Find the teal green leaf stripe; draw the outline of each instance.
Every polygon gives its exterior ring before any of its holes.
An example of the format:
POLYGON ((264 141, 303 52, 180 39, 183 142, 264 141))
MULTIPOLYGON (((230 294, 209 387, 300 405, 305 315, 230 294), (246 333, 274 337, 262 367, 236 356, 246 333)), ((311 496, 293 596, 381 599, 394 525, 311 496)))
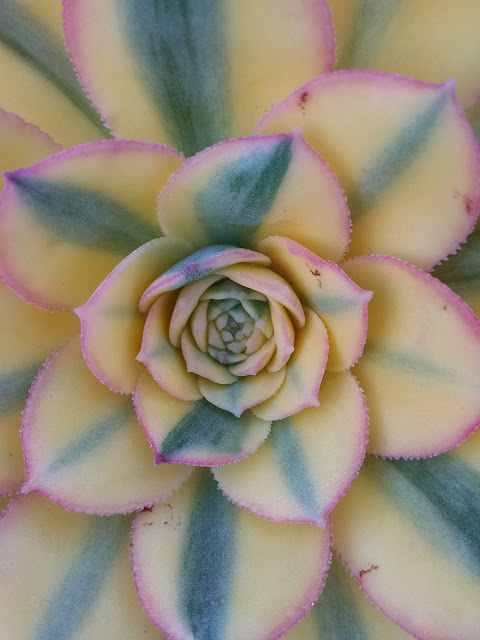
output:
POLYGON ((436 362, 426 358, 413 351, 404 351, 386 348, 371 342, 367 343, 363 352, 363 357, 367 358, 371 358, 381 363, 387 367, 397 369, 421 378, 429 378, 439 380, 445 383, 458 384, 470 388, 474 388, 478 387, 478 381, 473 378, 456 371, 450 368, 440 361, 436 362))
POLYGON ((30 15, 14 0, 0 0, 0 42, 41 75, 79 109, 82 113, 99 131, 103 138, 114 138, 86 97, 77 78, 72 64, 64 47, 57 43, 50 33, 30 15))
POLYGON ((438 278, 459 294, 477 289, 480 285, 480 225, 477 226, 457 252, 439 265, 433 270, 432 275, 438 278))
POLYGON ((383 43, 384 39, 388 37, 388 26, 399 6, 398 0, 359 0, 356 5, 356 10, 354 15, 352 32, 345 42, 336 66, 337 69, 363 69, 372 68, 373 58, 377 50, 383 43))
POLYGON ((243 156, 219 170, 209 181, 205 188, 194 197, 195 218, 205 228, 212 244, 229 244, 242 247, 249 246, 251 240, 261 223, 269 213, 287 172, 292 158, 292 138, 285 138, 273 144, 259 142, 248 155, 243 156))
POLYGON ((26 175, 11 172, 8 179, 15 187, 18 196, 29 212, 42 226, 69 243, 87 248, 104 250, 123 257, 147 242, 163 234, 157 224, 150 224, 125 206, 99 193, 65 183, 49 181, 26 175))
POLYGON ((0 376, 0 413, 7 412, 16 408, 21 408, 27 398, 29 390, 34 379, 42 365, 41 361, 38 363, 9 372, 0 376))
POLYGON ((318 313, 334 314, 339 313, 344 313, 352 310, 359 306, 363 302, 352 298, 338 296, 320 295, 311 295, 309 292, 308 299, 314 310, 318 313))
POLYGON ((361 616, 358 612, 351 594, 352 588, 352 582, 338 557, 334 553, 332 560, 325 587, 312 610, 314 621, 314 627, 318 634, 318 638, 322 640, 368 640, 370 634, 365 629, 361 616))
POLYGON ((179 601, 181 615, 194 637, 199 640, 224 640, 226 616, 230 599, 235 560, 235 535, 237 507, 230 503, 218 489, 210 473, 202 469, 193 504, 182 547, 179 581, 179 601))
POLYGON ((402 512, 421 533, 426 540, 443 549, 448 557, 455 557, 468 570, 480 578, 480 502, 478 498, 480 494, 480 475, 459 458, 447 453, 433 458, 414 460, 396 460, 367 458, 366 467, 372 479, 388 496, 397 509, 402 512))
POLYGON ((295 429, 288 418, 272 423, 270 439, 277 464, 286 485, 297 502, 313 516, 317 510, 317 503, 314 490, 302 445, 295 429))
POLYGON ((76 640, 79 628, 88 617, 97 600, 102 594, 102 590, 109 576, 113 564, 118 553, 128 553, 128 535, 131 522, 131 517, 119 515, 108 517, 91 517, 91 526, 80 545, 70 567, 57 587, 32 640, 76 640))
POLYGON ((207 449, 216 454, 237 455, 242 451, 242 445, 249 430, 250 412, 245 412, 239 419, 226 411, 222 410, 202 399, 196 402, 188 413, 173 427, 164 440, 156 457, 157 463, 178 456, 184 453, 207 449))
POLYGON ((362 179, 348 191, 347 198, 352 218, 354 221, 369 212, 383 195, 401 175, 416 159, 426 146, 449 99, 449 93, 446 89, 435 94, 435 98, 414 118, 409 120, 389 144, 374 160, 370 167, 366 166, 362 179))
POLYGON ((51 474, 65 470, 80 463, 98 448, 105 445, 136 416, 130 400, 130 398, 123 403, 123 406, 116 411, 100 419, 87 427, 84 433, 70 443, 58 453, 48 468, 48 473, 51 474))
POLYGON ((150 93, 174 146, 188 157, 228 136, 228 76, 226 36, 224 32, 223 1, 216 0, 142 0, 140 11, 137 3, 130 0, 117 0, 117 8, 130 48, 146 87, 150 93))

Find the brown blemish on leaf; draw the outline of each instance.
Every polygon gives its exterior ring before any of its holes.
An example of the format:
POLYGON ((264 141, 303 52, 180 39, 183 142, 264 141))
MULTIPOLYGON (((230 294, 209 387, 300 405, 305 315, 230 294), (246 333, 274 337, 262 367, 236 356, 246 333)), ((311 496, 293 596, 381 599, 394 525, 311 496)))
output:
POLYGON ((447 310, 447 304, 444 304, 443 306, 443 310, 447 310))
POLYGON ((370 572, 378 569, 379 567, 379 566, 375 564, 371 564, 368 569, 362 570, 359 573, 359 579, 362 579, 364 575, 370 573, 370 572))
POLYGON ((453 197, 456 198, 460 197, 464 202, 465 210, 468 215, 471 215, 475 213, 474 208, 474 204, 473 200, 469 197, 460 193, 460 192, 456 191, 453 197))
POLYGON ((305 110, 305 106, 309 98, 309 92, 307 91, 303 91, 300 96, 299 100, 298 101, 298 105, 302 111, 303 113, 305 110))
POLYGON ((305 263, 309 270, 311 274, 317 278, 317 282, 320 288, 321 286, 322 288, 321 279, 320 281, 321 273, 318 269, 314 268, 313 270, 308 262, 305 263))
POLYGON ((142 511, 142 513, 145 512, 152 512, 152 507, 145 507, 142 511))

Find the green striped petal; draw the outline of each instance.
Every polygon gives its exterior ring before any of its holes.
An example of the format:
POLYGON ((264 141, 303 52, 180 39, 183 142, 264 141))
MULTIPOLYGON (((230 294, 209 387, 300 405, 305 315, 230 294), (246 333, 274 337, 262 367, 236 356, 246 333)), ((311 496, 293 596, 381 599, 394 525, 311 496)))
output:
POLYGON ((74 339, 64 345, 46 362, 32 389, 23 416, 22 437, 27 473, 22 492, 37 491, 69 510, 99 515, 130 512, 166 498, 189 477, 192 469, 184 465, 163 465, 156 468, 152 463, 151 450, 137 421, 131 399, 112 392, 95 378, 83 360, 79 339, 74 339))
MULTIPOLYGON (((363 71, 333 73, 312 80, 275 106, 260 123, 255 132, 263 135, 277 133, 301 126, 305 139, 329 163, 346 192, 353 223, 350 256, 378 253, 396 256, 427 270, 458 248, 474 226, 480 207, 480 158, 477 142, 456 100, 453 80, 441 85, 424 83, 386 73, 363 71)), ((296 240, 295 235, 281 234, 296 240)))
POLYGON ((1 266, 5 279, 21 295, 42 307, 58 310, 71 310, 85 301, 96 287, 122 258, 147 241, 162 235, 154 218, 157 193, 171 173, 180 166, 182 159, 177 153, 163 146, 139 142, 106 141, 82 145, 60 153, 30 167, 8 173, 6 186, 0 207, 0 236, 1 266))
POLYGON ((334 513, 334 544, 351 571, 373 602, 394 621, 416 637, 440 640, 475 640, 480 626, 480 540, 479 530, 480 510, 478 496, 480 489, 480 434, 478 430, 460 447, 440 456, 423 460, 394 460, 369 458, 352 487, 334 513))
POLYGON ((65 32, 67 43, 77 69, 91 96, 118 135, 122 137, 167 142, 189 156, 221 140, 250 134, 255 123, 272 104, 309 78, 332 70, 334 43, 329 9, 325 0, 317 0, 293 4, 288 0, 265 0, 261 3, 230 0, 184 0, 172 3, 167 0, 142 0, 141 5, 127 0, 64 0, 65 32))
POLYGON ((151 622, 139 604, 132 579, 129 558, 129 532, 132 520, 131 516, 93 517, 69 512, 38 495, 32 494, 14 501, 0 522, 0 613, 3 637, 18 640, 90 640, 94 638, 105 640, 139 640, 159 640, 163 637, 151 622))
POLYGON ((364 457, 368 430, 368 418, 363 394, 354 377, 348 372, 326 374, 320 387, 319 406, 306 409, 289 418, 273 422, 268 440, 260 449, 244 461, 216 469, 214 474, 221 490, 236 504, 263 518, 279 522, 309 522, 324 527, 329 513, 344 494, 357 474, 364 457))
POLYGON ((109 131, 83 91, 65 47, 62 26, 62 0, 51 0, 40 3, 29 0, 0 0, 0 66, 2 70, 2 89, 0 105, 8 111, 12 111, 51 134, 55 140, 66 147, 92 140, 112 137, 109 131))
POLYGON ((0 285, 0 434, 0 494, 11 493, 20 489, 24 478, 24 468, 19 431, 23 411, 30 387, 43 363, 55 348, 79 331, 78 323, 72 314, 52 314, 27 303, 19 298, 1 282, 0 285))
POLYGON ((454 4, 447 2, 438 7, 427 0, 329 0, 333 15, 337 47, 337 69, 372 69, 392 72, 425 81, 442 82, 454 76, 458 83, 458 96, 463 107, 468 106, 477 99, 480 92, 480 84, 477 61, 480 55, 480 44, 478 38, 478 26, 480 19, 480 6, 476 0, 460 0, 454 4))
POLYGON ((446 284, 466 301, 478 316, 480 313, 480 224, 477 223, 476 227, 461 246, 457 252, 439 265, 433 270, 432 274, 446 284))
POLYGON ((194 402, 188 402, 173 397, 158 386, 147 371, 140 376, 134 395, 134 402, 137 415, 155 454, 155 463, 175 462, 200 466, 212 466, 228 464, 243 459, 257 449, 266 438, 270 430, 270 423, 257 418, 247 411, 237 417, 231 409, 223 410, 202 398, 194 402))
POLYGON ((388 456, 421 457, 436 455, 457 445, 470 434, 480 421, 480 321, 466 304, 446 286, 425 272, 401 261, 384 256, 365 256, 346 262, 343 266, 347 274, 361 287, 375 292, 369 305, 367 339, 362 356, 353 370, 366 394, 370 413, 370 436, 368 450, 372 453, 388 456))
POLYGON ((395 625, 370 603, 351 576, 345 569, 337 555, 333 554, 332 561, 324 590, 310 612, 300 623, 284 636, 284 640, 412 640, 412 636, 395 625))
POLYGON ((215 244, 226 244, 255 248, 262 238, 277 234, 292 238, 324 258, 340 261, 347 247, 350 231, 349 215, 343 193, 336 178, 324 161, 304 142, 300 130, 289 134, 228 141, 206 150, 187 162, 171 179, 159 195, 158 214, 160 224, 166 235, 182 236, 197 248, 215 244))
POLYGON ((138 592, 143 606, 151 618, 167 636, 180 640, 232 640, 236 638, 278 638, 304 616, 321 590, 329 562, 329 531, 308 524, 288 525, 268 522, 235 507, 221 494, 207 469, 196 472, 190 481, 167 502, 137 516, 132 536, 132 562, 138 592))

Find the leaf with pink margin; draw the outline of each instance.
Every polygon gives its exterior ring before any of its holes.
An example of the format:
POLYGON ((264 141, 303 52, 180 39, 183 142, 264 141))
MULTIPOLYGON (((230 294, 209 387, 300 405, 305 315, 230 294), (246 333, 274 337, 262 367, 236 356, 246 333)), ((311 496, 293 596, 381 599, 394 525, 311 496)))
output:
POLYGON ((180 240, 167 238, 158 238, 141 246, 120 262, 98 287, 86 303, 74 311, 80 319, 82 331, 82 351, 87 364, 94 375, 114 392, 131 393, 135 387, 138 376, 143 369, 142 364, 136 359, 142 345, 142 335, 146 317, 137 307, 143 291, 156 276, 189 252, 188 246, 180 240))
POLYGON ((305 314, 301 304, 295 292, 287 281, 272 270, 265 267, 259 267, 247 264, 239 264, 219 270, 217 274, 227 277, 234 282, 248 288, 263 294, 269 299, 279 302, 290 312, 297 327, 302 327, 305 323, 305 314))
MULTIPOLYGON (((366 71, 349 71, 329 74, 312 80, 273 107, 255 129, 258 135, 272 134, 301 126, 305 139, 331 166, 347 195, 353 225, 349 256, 380 253, 398 257, 427 270, 458 248, 475 224, 480 207, 480 154, 477 142, 455 97, 454 79, 439 86, 385 73, 366 71)), ((302 243, 324 259, 329 257, 302 243)), ((294 234, 281 233, 297 241, 294 234)))
POLYGON ((72 310, 84 302, 121 259, 146 242, 162 235, 154 219, 155 205, 159 190, 170 174, 180 166, 183 158, 175 150, 145 142, 103 141, 83 145, 61 152, 30 167, 8 173, 6 187, 0 201, 0 243, 2 276, 18 294, 41 307, 56 310, 72 310))
POLYGON ((288 633, 284 636, 284 640, 414 640, 412 636, 395 625, 371 604, 334 552, 325 587, 319 598, 305 618, 288 633))
POLYGON ((297 293, 320 317, 326 326, 329 337, 329 357, 326 368, 335 371, 348 369, 357 362, 363 350, 367 333, 367 308, 373 292, 361 290, 337 265, 316 256, 299 244, 287 238, 275 236, 263 240, 259 246, 272 260, 274 270, 291 283, 297 293))
POLYGON ((329 0, 333 15, 337 47, 337 69, 373 69, 391 72, 425 81, 442 82, 453 76, 457 79, 459 100, 464 109, 478 98, 480 91, 477 61, 480 54, 480 46, 477 35, 477 26, 480 20, 480 8, 476 0, 460 0, 456 4, 445 3, 432 20, 432 6, 429 0, 391 0, 380 4, 374 0, 329 0))
POLYGON ((361 358, 353 370, 366 394, 370 413, 370 429, 369 452, 385 456, 424 457, 436 455, 457 445, 470 434, 480 421, 480 321, 465 303, 445 285, 419 269, 397 259, 385 256, 364 256, 346 262, 343 266, 348 275, 361 287, 372 290, 374 294, 369 306, 369 323, 366 345, 361 358))
POLYGON ((177 292, 168 292, 160 295, 150 309, 144 325, 142 347, 136 359, 144 364, 156 383, 170 395, 185 401, 195 401, 202 397, 198 388, 197 375, 187 371, 187 367, 181 350, 173 346, 169 339, 169 329, 170 321, 177 297, 177 292))
MULTIPOLYGON (((61 145, 57 144, 51 137, 36 126, 25 121, 17 115, 7 112, 0 108, 0 171, 11 171, 38 161, 45 157, 61 150, 61 145)), ((4 182, 3 177, 0 173, 0 188, 3 188, 4 182)))
POLYGON ((0 495, 16 492, 20 489, 24 480, 24 466, 19 433, 22 412, 31 385, 46 358, 62 343, 78 333, 79 328, 77 319, 71 314, 54 314, 37 308, 20 299, 2 283, 0 283, 0 366, 0 427, 2 435, 0 442, 0 495))
POLYGON ((352 487, 334 512, 334 545, 351 572, 360 583, 369 598, 381 611, 409 633, 426 640, 475 640, 480 624, 480 545, 478 524, 480 516, 478 493, 480 489, 480 431, 476 430, 461 446, 436 457, 414 460, 393 460, 368 457, 352 487))
POLYGON ((282 385, 285 378, 286 372, 285 367, 275 372, 270 372, 263 370, 254 375, 244 376, 240 377, 237 381, 229 385, 222 385, 203 378, 199 378, 199 388, 204 398, 214 405, 231 413, 236 417, 240 417, 249 409, 272 397, 279 389, 282 385))
POLYGON ((286 374, 284 382, 277 393, 271 398, 253 408, 252 413, 265 420, 280 420, 296 413, 310 406, 318 406, 318 393, 325 369, 328 356, 328 336, 324 325, 318 315, 307 307, 305 311, 306 321, 304 327, 296 331, 295 349, 286 366, 286 374))
POLYGON ((265 237, 276 234, 291 237, 323 257, 337 261, 342 258, 347 248, 350 234, 350 220, 345 197, 336 177, 322 158, 304 141, 300 129, 288 134, 232 140, 220 143, 188 160, 180 170, 174 174, 160 194, 158 201, 158 219, 166 235, 183 237, 197 248, 212 244, 230 244, 255 249, 259 241, 265 237))
POLYGON ((140 599, 149 616, 167 636, 176 640, 187 640, 211 637, 230 639, 240 637, 270 640, 280 637, 303 617, 322 589, 330 558, 330 528, 325 530, 306 524, 292 526, 268 522, 234 506, 221 493, 207 470, 196 471, 191 481, 164 504, 155 506, 151 512, 137 515, 132 535, 132 566, 140 599))
POLYGON ((265 0, 261 2, 226 3, 197 0, 180 5, 162 0, 143 0, 140 9, 136 3, 112 0, 64 0, 64 18, 66 42, 79 75, 93 101, 119 137, 168 142, 189 156, 221 140, 250 134, 256 121, 277 100, 311 77, 330 71, 333 67, 335 42, 329 7, 325 0, 307 0, 293 6, 290 0, 265 0))
POLYGON ((173 346, 180 347, 182 333, 190 317, 196 308, 203 293, 213 284, 220 280, 223 277, 219 275, 210 275, 199 281, 195 281, 183 287, 178 296, 172 315, 169 330, 169 338, 173 346))
POLYGON ((98 638, 105 640, 138 640, 139 634, 147 640, 159 640, 163 637, 148 619, 138 600, 132 580, 129 559, 129 532, 133 516, 95 517, 69 512, 39 495, 31 494, 13 501, 0 522, 0 611, 3 637, 18 640, 26 638, 45 640, 75 638, 79 640, 98 638))
POLYGON ((355 379, 349 372, 326 374, 320 387, 318 407, 310 407, 286 419, 273 422, 268 440, 259 450, 244 461, 214 470, 214 475, 221 489, 233 503, 267 520, 288 523, 308 522, 324 527, 329 513, 346 492, 359 470, 364 458, 368 433, 368 415, 362 391, 355 379))
POLYGON ((162 293, 180 288, 190 283, 214 274, 220 269, 239 263, 256 263, 263 266, 271 264, 266 256, 250 250, 226 245, 212 245, 203 248, 188 256, 168 269, 147 288, 140 301, 141 308, 146 308, 162 293))
POLYGON ((61 0, 50 0, 40 3, 30 0, 8 0, 2 2, 2 21, 0 27, 2 46, 0 53, 0 66, 2 70, 2 91, 0 99, 1 106, 9 112, 13 112, 52 135, 55 140, 66 147, 88 141, 104 138, 112 138, 111 134, 82 90, 64 43, 61 0))
POLYGON ((185 465, 165 465, 159 468, 152 464, 150 448, 139 425, 130 399, 113 393, 96 379, 87 367, 82 357, 79 339, 74 339, 62 347, 47 361, 32 388, 23 417, 22 438, 26 469, 26 482, 21 492, 36 491, 69 510, 96 515, 106 515, 129 512, 165 499, 189 477, 192 469, 185 465))
POLYGON ((258 448, 268 435, 271 424, 257 418, 250 413, 245 413, 240 417, 235 417, 232 411, 225 411, 202 399, 195 402, 188 402, 174 398, 160 388, 146 371, 140 378, 134 394, 134 403, 139 421, 155 454, 155 464, 171 462, 189 464, 197 466, 213 466, 233 463, 246 457, 258 448))

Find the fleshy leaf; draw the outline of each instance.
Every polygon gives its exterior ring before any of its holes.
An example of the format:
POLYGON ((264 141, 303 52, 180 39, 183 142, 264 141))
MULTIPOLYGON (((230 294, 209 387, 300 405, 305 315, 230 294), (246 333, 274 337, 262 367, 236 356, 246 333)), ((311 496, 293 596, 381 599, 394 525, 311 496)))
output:
POLYGON ((193 402, 188 402, 173 398, 158 386, 146 371, 140 378, 134 396, 134 401, 138 418, 155 453, 155 463, 175 462, 203 466, 212 466, 231 463, 246 457, 256 450, 268 435, 271 423, 260 420, 248 412, 244 413, 240 418, 234 416, 231 412, 220 409, 203 399, 193 402))
POLYGON ((26 467, 26 483, 21 491, 36 490, 62 506, 74 511, 102 515, 132 511, 166 498, 188 478, 192 469, 184 465, 164 465, 154 468, 151 458, 151 451, 139 425, 130 399, 113 393, 96 379, 87 367, 82 357, 79 339, 74 339, 62 347, 48 360, 31 390, 23 420, 22 437, 26 467))
POLYGON ((462 300, 436 279, 420 270, 396 259, 383 256, 370 256, 349 261, 343 265, 346 271, 358 285, 374 292, 369 308, 369 321, 367 339, 363 354, 354 370, 366 395, 370 412, 370 436, 368 450, 372 453, 388 456, 421 457, 434 455, 446 451, 463 440, 480 423, 480 321, 462 300))
POLYGON ((141 608, 133 585, 128 557, 131 516, 93 517, 69 512, 38 495, 30 494, 14 501, 0 522, 0 611, 3 637, 14 639, 57 640, 102 638, 102 640, 138 640, 139 634, 147 640, 158 640, 162 637, 141 608))
POLYGON ((159 196, 158 205, 159 222, 167 235, 183 237, 196 248, 211 244, 227 244, 256 248, 259 240, 275 233, 293 238, 324 258, 340 260, 347 248, 350 231, 349 215, 343 192, 330 168, 304 141, 299 130, 290 134, 228 141, 206 150, 187 162, 170 180, 159 196))
POLYGON ((95 0, 64 0, 65 33, 67 42, 78 72, 93 99, 118 135, 122 137, 168 142, 189 156, 223 139, 249 135, 259 117, 277 100, 311 77, 332 70, 334 42, 329 8, 325 0, 311 0, 293 6, 289 0, 264 0, 261 4, 225 3, 218 0, 189 0, 179 4, 161 0, 142 0, 141 6, 126 0, 106 0, 100 4, 95 0))
MULTIPOLYGON (((26 122, 16 115, 0 109, 0 171, 10 171, 37 161, 62 149, 52 138, 34 125, 26 122)), ((4 182, 3 177, 0 173, 0 188, 3 188, 4 182)))
POLYGON ((143 292, 148 285, 156 276, 189 252, 188 247, 181 241, 168 238, 158 238, 143 245, 120 262, 100 285, 86 303, 75 310, 81 321, 82 333, 82 350, 86 361, 93 374, 104 384, 114 391, 124 393, 131 393, 135 387, 137 378, 143 367, 136 359, 141 347, 143 328, 147 317, 138 310, 138 303, 143 292))
POLYGON ((268 440, 258 451, 244 461, 217 469, 214 474, 222 491, 236 504, 266 519, 283 522, 305 522, 325 526, 326 518, 339 499, 343 496, 360 468, 365 452, 368 428, 367 412, 362 392, 354 378, 349 372, 327 374, 322 382, 319 395, 319 406, 308 408, 284 420, 273 422, 268 440))
POLYGON ((280 420, 296 413, 309 406, 318 406, 318 393, 325 369, 328 356, 328 337, 327 332, 320 318, 311 309, 306 308, 305 313, 306 321, 304 327, 296 331, 295 350, 292 354, 286 367, 286 375, 283 383, 278 392, 271 398, 253 408, 253 413, 264 420, 280 420))
POLYGON ((62 6, 59 0, 40 3, 23 0, 0 0, 1 19, 0 28, 0 66, 2 70, 2 92, 0 100, 1 106, 36 124, 49 133, 62 145, 69 146, 96 139, 112 137, 110 133, 82 90, 65 47, 62 28, 62 6))
POLYGON ((140 302, 141 307, 146 308, 160 293, 178 289, 192 282, 214 274, 220 269, 239 263, 254 263, 262 265, 270 265, 270 259, 256 252, 227 245, 212 245, 199 250, 185 258, 167 270, 150 285, 145 292, 140 302))
POLYGON ((244 376, 240 377, 237 381, 229 385, 224 385, 218 384, 206 379, 199 378, 199 388, 203 396, 212 404, 233 414, 234 416, 241 417, 244 412, 273 396, 281 386, 284 380, 286 372, 285 368, 275 372, 261 371, 254 375, 244 376))
POLYGON ((186 364, 181 350, 173 346, 169 339, 169 326, 172 313, 177 297, 176 292, 169 292, 161 295, 151 307, 144 325, 142 346, 137 358, 140 362, 144 364, 157 384, 170 395, 185 401, 194 401, 201 398, 197 382, 197 375, 187 371, 186 364))
POLYGON ((369 457, 349 492, 334 512, 334 544, 351 571, 359 581, 371 600, 395 622, 415 636, 429 640, 462 640, 476 637, 480 624, 480 540, 478 524, 480 517, 478 494, 480 490, 480 432, 476 431, 462 446, 440 456, 422 460, 385 460, 369 457))
MULTIPOLYGON (((439 86, 384 73, 363 71, 352 71, 329 74, 311 81, 272 108, 256 129, 259 134, 271 134, 301 126, 305 139, 329 163, 346 192, 353 225, 349 256, 380 253, 398 257, 427 270, 456 249, 472 229, 480 208, 480 157, 477 143, 465 118, 455 99, 453 80, 439 86)), ((318 255, 327 258, 307 244, 302 243, 318 255)), ((280 233, 302 242, 295 235, 280 233)))
POLYGON ((329 571, 325 587, 312 609, 300 623, 284 636, 284 640, 412 640, 412 636, 395 625, 371 604, 334 553, 329 571))
POLYGON ((479 97, 480 87, 477 62, 480 55, 477 26, 480 20, 480 7, 475 0, 461 0, 455 4, 445 3, 432 20, 432 6, 429 0, 385 0, 381 2, 374 0, 328 0, 332 9, 337 43, 337 69, 375 69, 395 73, 425 81, 442 82, 453 76, 457 79, 459 99, 463 107, 468 106, 479 97))
POLYGON ((278 638, 304 616, 321 590, 329 562, 329 527, 325 530, 304 523, 295 527, 264 521, 232 505, 217 488, 208 471, 196 471, 192 480, 166 503, 155 506, 150 513, 142 513, 136 519, 133 532, 132 562, 137 589, 144 608, 151 618, 168 637, 183 640, 250 638, 278 638))
POLYGON ((0 230, 1 268, 8 283, 22 296, 42 307, 58 310, 71 310, 86 300, 98 284, 122 258, 149 240, 162 235, 154 219, 155 204, 158 191, 170 175, 181 163, 181 157, 167 147, 140 142, 106 141, 83 145, 64 151, 33 166, 7 174, 7 183, 0 205, 0 230))
POLYGON ((78 322, 72 314, 54 314, 37 308, 20 299, 2 283, 0 284, 0 428, 2 436, 0 440, 0 494, 11 493, 20 489, 24 478, 24 469, 19 432, 22 411, 31 385, 44 361, 55 348, 78 332, 78 322))
POLYGON ((329 358, 326 367, 331 370, 341 370, 348 369, 356 363, 362 352, 367 334, 367 305, 372 296, 372 292, 361 290, 337 265, 316 256, 299 244, 287 238, 276 236, 265 239, 259 246, 272 260, 274 270, 292 284, 296 292, 320 317, 326 326, 329 338, 329 358))

